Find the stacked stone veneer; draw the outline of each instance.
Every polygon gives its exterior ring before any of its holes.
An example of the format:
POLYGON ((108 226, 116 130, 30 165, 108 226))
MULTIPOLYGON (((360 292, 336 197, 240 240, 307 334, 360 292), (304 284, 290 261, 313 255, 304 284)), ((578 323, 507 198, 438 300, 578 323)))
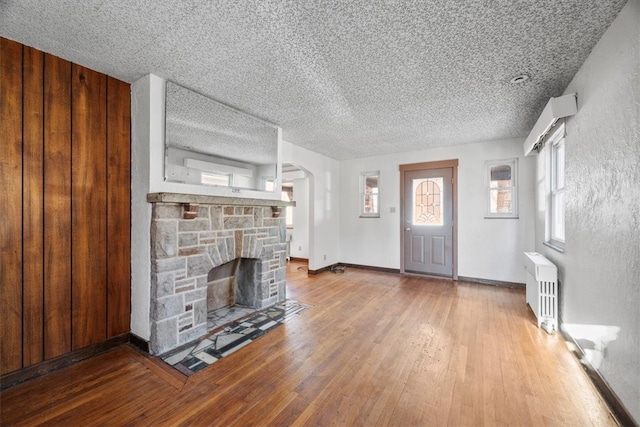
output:
POLYGON ((273 218, 271 207, 200 205, 196 219, 183 219, 184 211, 183 204, 153 203, 151 231, 151 353, 160 354, 207 334, 207 275, 212 268, 238 258, 256 259, 252 273, 255 278, 252 289, 241 291, 242 294, 252 295, 252 301, 243 303, 258 309, 272 305, 285 299, 286 247, 285 218, 273 218))

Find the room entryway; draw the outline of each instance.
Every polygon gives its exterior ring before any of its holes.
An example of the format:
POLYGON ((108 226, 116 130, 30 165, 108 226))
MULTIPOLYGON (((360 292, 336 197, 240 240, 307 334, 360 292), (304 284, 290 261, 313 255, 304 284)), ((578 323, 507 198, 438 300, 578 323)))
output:
POLYGON ((455 242, 456 230, 455 220, 457 160, 425 163, 400 166, 401 176, 402 212, 401 219, 402 223, 401 242, 402 252, 401 271, 405 273, 432 275, 457 278, 455 242))

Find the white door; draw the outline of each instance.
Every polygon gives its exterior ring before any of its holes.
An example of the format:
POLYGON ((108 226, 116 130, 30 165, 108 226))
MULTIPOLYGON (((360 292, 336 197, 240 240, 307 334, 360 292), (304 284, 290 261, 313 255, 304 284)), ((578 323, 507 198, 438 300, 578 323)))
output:
POLYGON ((404 172, 404 206, 403 210, 404 254, 404 272, 453 277, 453 168, 446 167, 437 169, 412 170, 404 172))

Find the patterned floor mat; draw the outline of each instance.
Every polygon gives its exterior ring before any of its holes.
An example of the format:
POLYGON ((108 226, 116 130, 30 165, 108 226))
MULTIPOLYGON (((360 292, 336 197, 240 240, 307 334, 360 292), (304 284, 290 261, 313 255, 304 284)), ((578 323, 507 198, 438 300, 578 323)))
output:
MULTIPOLYGON (((221 330, 216 332, 202 340, 160 356, 165 362, 187 375, 191 375, 199 371, 245 346, 283 323, 292 316, 306 310, 309 306, 293 301, 285 301, 285 302, 254 313, 243 319, 228 324, 221 330)), ((235 315, 248 315, 247 308, 232 308, 224 308, 208 317, 226 318, 235 315)))

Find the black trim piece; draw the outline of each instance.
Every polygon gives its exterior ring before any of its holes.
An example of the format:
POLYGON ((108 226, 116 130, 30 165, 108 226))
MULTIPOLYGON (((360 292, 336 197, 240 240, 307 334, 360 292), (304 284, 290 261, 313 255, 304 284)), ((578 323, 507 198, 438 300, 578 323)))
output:
MULTIPOLYGON (((596 389, 609 408, 611 414, 621 426, 638 426, 638 424, 624 406, 616 394, 606 381, 584 356, 584 352, 575 339, 566 331, 561 326, 560 331, 566 343, 569 350, 580 364, 596 389)), ((562 325, 562 321, 559 323, 562 325)))
POLYGON ((459 276, 457 281, 461 281, 481 284, 485 285, 489 285, 501 287, 518 288, 525 288, 527 284, 523 283, 515 282, 500 281, 496 280, 475 278, 471 277, 459 276))
POLYGON ((102 353, 129 342, 130 333, 126 333, 69 353, 30 366, 4 375, 0 379, 0 390, 4 390, 22 383, 36 378, 71 365, 102 353))
POLYGON ((638 427, 638 424, 624 406, 621 401, 606 381, 594 367, 586 360, 584 352, 579 345, 570 334, 561 327, 560 331, 566 343, 569 350, 579 363, 607 405, 612 415, 621 426, 634 426, 638 427))
POLYGON ((381 272, 398 274, 400 273, 399 269, 363 265, 347 263, 336 263, 321 268, 316 270, 309 270, 308 273, 310 275, 316 275, 326 271, 331 271, 338 266, 343 267, 363 269, 381 272))
POLYGON ((340 263, 339 265, 351 268, 354 268, 370 270, 381 272, 400 274, 400 270, 398 269, 382 267, 364 265, 356 264, 344 263, 340 263))
POLYGON ((128 342, 134 347, 148 354, 150 354, 150 345, 149 341, 143 339, 136 335, 132 333, 130 333, 128 342))
POLYGON ((336 264, 329 265, 316 270, 313 270, 309 269, 308 271, 308 275, 316 275, 326 271, 329 271, 334 267, 341 264, 336 263, 336 264))

